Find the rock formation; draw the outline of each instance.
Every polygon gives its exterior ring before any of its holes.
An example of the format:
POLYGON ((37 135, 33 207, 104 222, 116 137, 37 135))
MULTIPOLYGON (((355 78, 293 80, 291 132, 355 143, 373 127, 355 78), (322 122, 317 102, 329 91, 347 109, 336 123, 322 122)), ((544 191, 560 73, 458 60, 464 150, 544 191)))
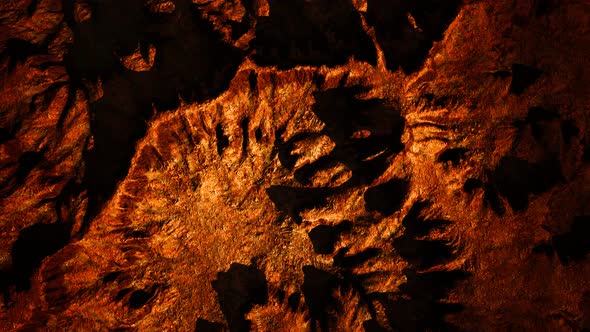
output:
POLYGON ((0 3, 0 330, 11 331, 491 331, 590 331, 590 86, 590 6, 586 0, 450 0, 387 1, 383 0, 25 0, 0 3))

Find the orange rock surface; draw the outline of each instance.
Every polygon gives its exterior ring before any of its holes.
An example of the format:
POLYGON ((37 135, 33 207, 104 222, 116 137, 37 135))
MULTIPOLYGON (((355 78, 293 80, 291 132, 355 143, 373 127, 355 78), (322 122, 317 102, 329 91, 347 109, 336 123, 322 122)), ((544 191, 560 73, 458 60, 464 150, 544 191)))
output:
POLYGON ((198 0, 25 0, 0 3, 0 277, 0 330, 13 331, 310 331, 590 331, 590 91, 590 5, 584 0, 489 1, 281 0, 202 1, 198 0))

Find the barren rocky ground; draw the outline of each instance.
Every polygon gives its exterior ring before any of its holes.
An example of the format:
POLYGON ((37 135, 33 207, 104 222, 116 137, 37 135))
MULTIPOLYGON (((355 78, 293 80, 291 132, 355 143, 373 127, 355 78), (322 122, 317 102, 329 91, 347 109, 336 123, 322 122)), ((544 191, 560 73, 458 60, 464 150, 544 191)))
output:
POLYGON ((590 32, 590 4, 585 0, 191 0, 4 0, 0 10, 0 331, 590 331, 590 32))

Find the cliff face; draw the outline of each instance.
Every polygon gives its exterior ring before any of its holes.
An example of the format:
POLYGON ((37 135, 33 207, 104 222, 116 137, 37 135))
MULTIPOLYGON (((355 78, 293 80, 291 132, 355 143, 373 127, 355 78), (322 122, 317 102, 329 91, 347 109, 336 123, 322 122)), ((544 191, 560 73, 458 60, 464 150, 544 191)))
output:
POLYGON ((590 8, 586 1, 439 1, 327 0, 143 1, 30 0, 0 3, 0 220, 1 330, 135 330, 224 331, 363 330, 367 331, 482 330, 590 330, 590 106, 589 102, 590 8))

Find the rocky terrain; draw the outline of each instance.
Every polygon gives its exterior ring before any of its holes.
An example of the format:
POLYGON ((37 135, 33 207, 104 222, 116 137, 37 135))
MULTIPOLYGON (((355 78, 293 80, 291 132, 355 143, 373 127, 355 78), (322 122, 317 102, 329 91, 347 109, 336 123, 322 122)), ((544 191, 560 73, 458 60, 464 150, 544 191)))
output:
POLYGON ((590 4, 585 0, 227 0, 5 0, 0 5, 0 331, 590 331, 590 61, 590 4))

